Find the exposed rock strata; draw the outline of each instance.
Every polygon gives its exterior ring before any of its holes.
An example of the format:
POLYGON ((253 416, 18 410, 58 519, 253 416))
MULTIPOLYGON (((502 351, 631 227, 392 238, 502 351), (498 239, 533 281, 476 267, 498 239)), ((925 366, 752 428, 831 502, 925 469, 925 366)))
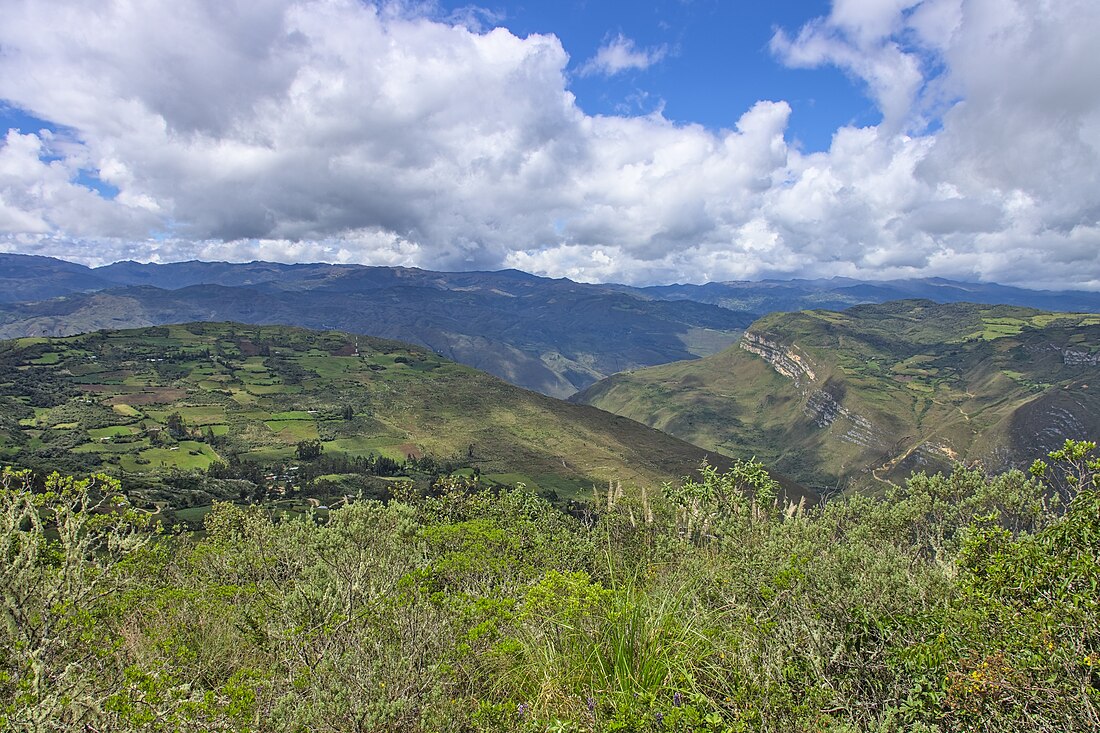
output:
POLYGON ((1087 350, 1069 347, 1062 349, 1063 364, 1070 366, 1096 366, 1100 365, 1100 351, 1091 352, 1087 350))
POLYGON ((747 331, 740 343, 741 348, 763 358, 776 372, 793 381, 797 389, 801 391, 804 400, 803 411, 820 429, 830 428, 837 420, 847 420, 847 430, 838 434, 839 439, 867 448, 881 448, 885 445, 873 423, 863 416, 848 409, 826 388, 812 389, 813 384, 817 379, 817 374, 812 360, 793 345, 788 346, 771 340, 759 333, 747 331))
POLYGON ((759 334, 746 331, 740 343, 740 348, 760 356, 766 361, 780 374, 795 382, 796 387, 802 388, 804 379, 811 383, 817 379, 810 360, 796 351, 795 347, 787 347, 776 343, 759 334))

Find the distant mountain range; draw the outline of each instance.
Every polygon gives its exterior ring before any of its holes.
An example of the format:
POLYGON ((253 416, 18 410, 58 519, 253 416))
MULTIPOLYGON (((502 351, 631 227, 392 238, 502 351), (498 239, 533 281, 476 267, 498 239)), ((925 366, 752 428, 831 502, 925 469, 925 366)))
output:
POLYGON ((0 254, 0 337, 68 335, 106 328, 140 327, 196 320, 298 325, 318 329, 334 329, 412 342, 541 393, 564 398, 614 373, 713 354, 736 342, 744 328, 762 314, 811 308, 837 308, 916 297, 945 302, 1001 303, 1080 312, 1100 312, 1100 293, 1039 291, 937 279, 867 282, 846 279, 738 282, 642 287, 594 285, 540 277, 517 271, 446 273, 411 268, 316 264, 185 262, 159 265, 122 262, 94 269, 48 257, 0 254))
POLYGON ((128 262, 93 269, 43 257, 0 255, 0 292, 8 302, 0 304, 0 337, 59 336, 104 329, 148 326, 198 320, 297 325, 317 329, 332 329, 412 342, 454 360, 490 372, 514 384, 563 398, 607 375, 623 370, 710 354, 732 344, 754 316, 703 303, 660 301, 639 293, 533 276, 518 271, 442 273, 406 268, 327 265, 238 264, 191 262, 146 266, 128 262))
POLYGON ((701 285, 684 284, 631 289, 662 300, 688 300, 761 315, 769 313, 813 309, 841 310, 856 305, 907 299, 925 299, 940 303, 969 302, 975 303, 1015 305, 1051 311, 1094 313, 1100 312, 1100 293, 1084 291, 1040 291, 988 283, 961 282, 940 278, 876 281, 863 281, 840 277, 827 279, 799 280, 768 280, 748 282, 714 282, 701 285))
POLYGON ((820 310, 767 315, 748 327, 739 345, 710 357, 618 374, 581 392, 573 399, 646 423, 700 446, 732 456, 753 455, 822 493, 849 488, 869 488, 903 480, 914 470, 949 470, 954 461, 981 462, 989 471, 1024 466, 1070 439, 1100 436, 1100 315, 1051 313, 1027 308, 911 300, 854 307, 842 312, 820 310))

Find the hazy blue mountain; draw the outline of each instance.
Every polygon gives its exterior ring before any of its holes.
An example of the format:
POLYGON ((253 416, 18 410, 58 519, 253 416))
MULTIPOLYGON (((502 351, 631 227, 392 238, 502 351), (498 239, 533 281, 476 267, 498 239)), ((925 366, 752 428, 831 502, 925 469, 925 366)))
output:
POLYGON ((535 289, 553 284, 563 292, 619 291, 659 300, 688 300, 756 314, 817 308, 842 309, 855 305, 921 297, 938 303, 963 302, 1017 305, 1064 312, 1100 312, 1100 293, 1081 291, 1040 291, 988 283, 973 283, 938 278, 880 281, 864 281, 846 278, 738 281, 639 287, 620 285, 587 285, 563 279, 544 278, 518 271, 444 273, 414 268, 322 264, 286 264, 258 261, 247 263, 205 262, 194 261, 163 264, 146 264, 127 261, 94 268, 47 257, 0 253, 0 302, 20 302, 104 289, 114 286, 148 285, 171 290, 201 284, 252 286, 266 284, 275 289, 325 289, 336 293, 408 285, 446 290, 490 289, 502 283, 535 289))
POLYGON ((257 261, 248 263, 206 262, 194 261, 160 264, 148 264, 125 261, 93 269, 94 274, 115 285, 148 285, 161 288, 174 289, 202 284, 213 284, 229 286, 239 286, 273 282, 279 283, 287 287, 311 287, 330 278, 338 277, 360 267, 324 264, 287 264, 257 261))
POLYGON ((116 284, 85 266, 47 257, 0 253, 0 303, 43 300, 72 293, 93 291, 111 287, 116 284))
POLYGON ((1100 293, 1081 291, 1044 291, 1005 286, 992 283, 973 283, 934 278, 882 281, 862 281, 845 278, 826 279, 714 282, 701 285, 683 284, 637 288, 632 290, 663 300, 688 300, 712 304, 731 309, 762 314, 820 308, 838 310, 861 304, 882 303, 895 300, 920 298, 940 303, 966 302, 1013 305, 1063 312, 1100 312, 1100 293))
POLYGON ((617 371, 707 355, 733 343, 753 317, 706 304, 654 300, 598 287, 507 273, 466 273, 441 283, 437 273, 374 268, 310 288, 288 288, 272 281, 254 286, 194 285, 172 290, 145 285, 74 294, 43 302, 0 305, 0 337, 60 336, 107 328, 138 327, 199 320, 295 325, 319 329, 335 329, 416 343, 454 360, 492 373, 518 385, 560 398, 617 371))
POLYGON ((1010 287, 932 279, 868 282, 846 279, 735 282, 645 287, 585 284, 515 271, 442 273, 414 268, 352 265, 200 262, 149 264, 125 262, 94 268, 46 257, 0 254, 0 336, 65 335, 103 328, 137 327, 203 319, 340 329, 417 343, 455 360, 496 374, 515 384, 556 396, 567 396, 615 372, 714 354, 729 345, 759 314, 815 308, 844 309, 855 305, 918 297, 938 302, 1005 303, 1053 311, 1100 312, 1100 293, 1036 291, 1010 287))

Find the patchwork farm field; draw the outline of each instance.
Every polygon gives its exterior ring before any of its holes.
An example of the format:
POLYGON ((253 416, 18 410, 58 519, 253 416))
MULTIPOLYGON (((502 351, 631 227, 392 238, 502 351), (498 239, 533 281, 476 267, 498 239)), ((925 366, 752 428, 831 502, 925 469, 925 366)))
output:
MULTIPOLYGON (((501 484, 523 483, 536 491, 565 497, 590 493, 592 487, 612 479, 654 485, 689 473, 706 457, 704 451, 630 421, 519 389, 488 375, 402 343, 340 333, 222 323, 197 323, 121 331, 103 331, 56 339, 28 338, 0 343, 0 460, 33 467, 49 465, 73 471, 106 470, 139 484, 193 474, 230 480, 247 479, 268 489, 267 499, 317 480, 346 493, 363 485, 339 476, 365 473, 378 480, 407 475, 424 477, 461 471, 501 484)), ((210 498, 199 491, 184 507, 210 498)), ((246 495, 252 488, 230 488, 246 495)))

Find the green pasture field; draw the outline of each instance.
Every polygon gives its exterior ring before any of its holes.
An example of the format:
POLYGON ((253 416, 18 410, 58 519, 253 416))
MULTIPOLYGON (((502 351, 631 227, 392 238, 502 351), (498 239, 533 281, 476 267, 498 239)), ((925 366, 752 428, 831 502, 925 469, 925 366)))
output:
POLYGON ((296 459, 295 447, 291 446, 264 446, 266 447, 255 448, 245 453, 243 457, 262 464, 291 461, 296 459))
POLYGON ((317 418, 316 411, 312 412, 305 410, 294 410, 290 411, 276 412, 270 415, 270 419, 275 421, 315 420, 317 418))
POLYGON ((264 423, 268 428, 282 439, 292 442, 296 442, 304 440, 313 440, 319 438, 316 424, 303 420, 269 420, 264 423))
POLYGON ((287 385, 279 383, 265 384, 246 383, 245 386, 246 391, 256 396, 283 395, 297 394, 302 392, 302 387, 299 385, 287 385))
POLYGON ((397 448, 404 442, 389 436, 364 436, 353 438, 344 438, 323 442, 324 450, 343 453, 358 457, 365 457, 369 455, 382 456, 398 461, 405 461, 406 455, 397 448))
POLYGON ((226 419, 225 408, 221 405, 206 405, 196 406, 182 405, 169 408, 147 409, 146 414, 161 423, 165 422, 170 414, 179 413, 185 424, 192 427, 224 423, 226 419))
POLYGON ((214 450, 205 444, 193 441, 181 441, 177 446, 149 448, 141 451, 137 456, 126 455, 121 458, 120 465, 124 470, 135 472, 146 472, 174 468, 183 470, 196 469, 205 470, 213 461, 221 459, 214 450), (149 463, 138 462, 139 458, 149 463))
POLYGON ((136 434, 137 430, 133 427, 129 426, 108 426, 110 427, 88 429, 88 436, 94 440, 99 440, 106 439, 118 436, 128 436, 136 434))

